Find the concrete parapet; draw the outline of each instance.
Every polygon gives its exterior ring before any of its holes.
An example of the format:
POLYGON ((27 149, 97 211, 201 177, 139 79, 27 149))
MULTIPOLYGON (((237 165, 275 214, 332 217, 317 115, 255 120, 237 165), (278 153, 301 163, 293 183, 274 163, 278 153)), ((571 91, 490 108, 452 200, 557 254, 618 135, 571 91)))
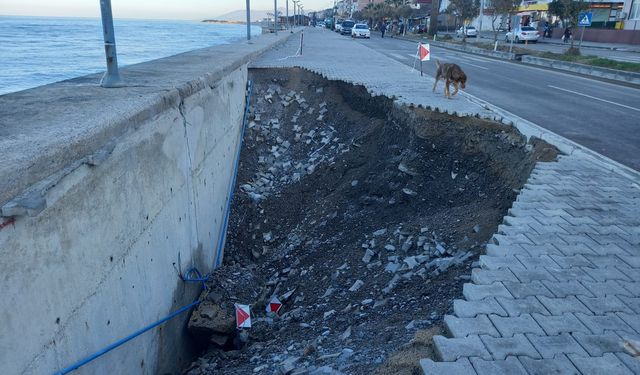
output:
MULTIPOLYGON (((0 97, 0 217, 0 223, 13 222, 0 228, 0 247, 3 296, 0 306, 0 374, 51 374, 190 303, 199 292, 199 284, 183 284, 175 270, 194 266, 207 273, 212 269, 241 133, 247 77, 247 64, 256 56, 288 38, 291 34, 263 36, 247 43, 216 46, 132 66, 121 71, 126 87, 105 89, 98 86, 99 75, 86 76, 0 97)), ((77 374, 136 373, 150 374, 172 372, 189 357, 188 346, 182 343, 186 313, 157 329, 81 368, 77 374)))
POLYGON ((502 59, 511 60, 517 59, 515 53, 498 51, 494 51, 472 46, 467 44, 457 44, 438 41, 429 41, 430 44, 444 48, 461 51, 493 57, 502 59))

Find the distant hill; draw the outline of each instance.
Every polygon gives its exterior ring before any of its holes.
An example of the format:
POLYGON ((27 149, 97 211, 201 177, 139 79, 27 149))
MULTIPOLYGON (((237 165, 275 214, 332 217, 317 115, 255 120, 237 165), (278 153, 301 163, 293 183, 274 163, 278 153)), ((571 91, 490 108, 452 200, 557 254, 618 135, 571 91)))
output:
MULTIPOLYGON (((246 21, 246 10, 237 10, 228 13, 210 18, 213 19, 223 21, 246 21)), ((255 10, 251 9, 251 21, 256 22, 266 18, 272 18, 266 14, 273 13, 273 9, 267 10, 255 10)), ((282 16, 286 14, 285 7, 279 7, 278 10, 282 16)), ((289 14, 291 18, 293 15, 293 8, 292 3, 289 8, 289 14)), ((305 10, 305 14, 309 14, 310 11, 305 10)))

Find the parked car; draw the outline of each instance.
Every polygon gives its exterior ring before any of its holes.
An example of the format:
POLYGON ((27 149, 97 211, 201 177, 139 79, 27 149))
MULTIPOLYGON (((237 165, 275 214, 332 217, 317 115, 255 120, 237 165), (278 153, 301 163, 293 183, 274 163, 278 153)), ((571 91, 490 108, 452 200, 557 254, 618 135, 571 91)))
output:
POLYGON ((512 32, 508 32, 505 37, 505 41, 510 42, 513 38, 516 43, 522 42, 529 41, 533 43, 536 43, 540 36, 539 32, 536 28, 529 26, 516 27, 512 32))
POLYGON ((346 20, 342 22, 340 31, 341 35, 351 35, 352 30, 353 26, 354 28, 355 22, 351 20, 346 20))
POLYGON ((413 32, 419 34, 427 32, 427 25, 422 24, 418 24, 413 27, 413 32))
POLYGON ((363 38, 370 38, 370 30, 367 24, 363 23, 358 23, 354 25, 352 29, 351 36, 354 38, 362 37, 363 38))
POLYGON ((466 34, 466 37, 477 37, 478 33, 477 29, 473 26, 463 26, 456 31, 456 35, 457 37, 461 37, 466 34))
POLYGON ((336 22, 334 30, 335 31, 339 33, 341 32, 341 25, 343 21, 343 20, 338 19, 336 22))

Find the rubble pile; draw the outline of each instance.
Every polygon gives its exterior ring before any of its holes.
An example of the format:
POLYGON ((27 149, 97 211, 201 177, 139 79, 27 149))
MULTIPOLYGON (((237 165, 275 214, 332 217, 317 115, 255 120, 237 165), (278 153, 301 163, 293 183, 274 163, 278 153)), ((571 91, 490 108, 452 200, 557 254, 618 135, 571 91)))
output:
POLYGON ((183 371, 187 374, 370 374, 393 353, 411 340, 416 331, 438 325, 460 295, 473 263, 495 229, 533 165, 533 150, 509 129, 456 123, 457 118, 421 119, 416 129, 391 116, 391 99, 371 96, 363 88, 326 80, 303 70, 253 70, 254 92, 227 237, 224 265, 214 272, 202 297, 203 302, 192 314, 187 329, 203 349, 202 355, 183 371), (234 308, 236 304, 251 305, 251 328, 236 330, 234 308), (525 172, 506 178, 496 167, 514 161, 525 172), (283 303, 277 314, 267 307, 270 300, 283 303))

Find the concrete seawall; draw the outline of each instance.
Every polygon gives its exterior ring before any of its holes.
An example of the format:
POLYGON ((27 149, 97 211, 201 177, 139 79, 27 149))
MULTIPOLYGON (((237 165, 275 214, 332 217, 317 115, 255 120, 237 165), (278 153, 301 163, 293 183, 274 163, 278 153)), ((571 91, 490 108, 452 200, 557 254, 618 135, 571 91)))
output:
MULTIPOLYGON (((0 97, 0 225, 0 248, 3 297, 0 303, 0 374, 51 374, 192 302, 199 291, 199 284, 186 284, 177 277, 178 266, 183 272, 193 265, 203 272, 212 270, 242 125, 248 62, 254 57, 290 37, 289 33, 259 37, 251 44, 244 43, 212 47, 128 67, 121 72, 127 87, 109 90, 98 87, 99 75, 87 76, 0 97)), ((147 333, 76 371, 82 374, 166 373, 174 371, 189 355, 189 347, 183 344, 185 313, 168 323, 147 333)))

